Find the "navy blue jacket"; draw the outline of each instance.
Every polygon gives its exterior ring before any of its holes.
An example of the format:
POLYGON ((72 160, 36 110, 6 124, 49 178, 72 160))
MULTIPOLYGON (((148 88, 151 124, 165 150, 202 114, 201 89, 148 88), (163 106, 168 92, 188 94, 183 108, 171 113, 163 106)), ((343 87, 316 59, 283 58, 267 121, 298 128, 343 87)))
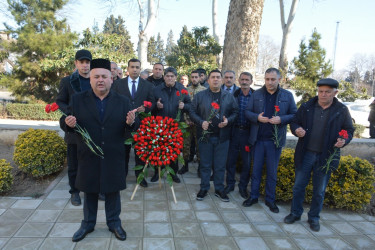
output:
MULTIPOLYGON (((289 124, 293 118, 297 110, 297 108, 292 93, 282 88, 278 87, 278 91, 275 105, 279 106, 280 110, 278 114, 281 120, 281 124, 278 124, 278 135, 280 144, 280 148, 281 147, 285 146, 286 138, 287 124, 289 124)), ((254 146, 257 139, 258 132, 259 126, 258 115, 264 111, 265 99, 266 91, 267 91, 264 85, 263 87, 255 91, 251 95, 245 114, 247 119, 251 121, 249 144, 254 146)))
MULTIPOLYGON (((321 156, 320 154, 319 162, 320 166, 324 166, 331 153, 334 151, 334 145, 337 141, 337 139, 341 130, 347 130, 349 138, 345 140, 345 146, 350 142, 353 136, 354 130, 350 113, 347 107, 336 99, 335 97, 330 108, 330 116, 325 129, 322 133, 324 137, 324 141, 321 156)), ((295 135, 295 130, 301 126, 306 132, 305 136, 299 139, 295 151, 294 162, 296 168, 302 164, 303 157, 310 138, 310 134, 313 124, 315 105, 318 100, 318 97, 314 97, 301 105, 290 125, 292 133, 295 135)), ((332 161, 331 166, 333 169, 337 169, 340 157, 340 149, 338 149, 338 155, 337 160, 332 161)))

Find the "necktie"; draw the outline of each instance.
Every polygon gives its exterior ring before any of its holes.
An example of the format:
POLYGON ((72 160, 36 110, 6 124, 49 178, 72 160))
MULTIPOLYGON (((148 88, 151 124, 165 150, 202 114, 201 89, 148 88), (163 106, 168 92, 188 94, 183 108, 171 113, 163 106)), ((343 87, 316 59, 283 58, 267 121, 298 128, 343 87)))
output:
POLYGON ((228 91, 226 92, 231 92, 231 88, 229 87, 228 86, 226 90, 228 91))
POLYGON ((132 90, 131 91, 132 99, 134 99, 136 92, 136 87, 135 84, 137 82, 133 80, 132 83, 132 90))

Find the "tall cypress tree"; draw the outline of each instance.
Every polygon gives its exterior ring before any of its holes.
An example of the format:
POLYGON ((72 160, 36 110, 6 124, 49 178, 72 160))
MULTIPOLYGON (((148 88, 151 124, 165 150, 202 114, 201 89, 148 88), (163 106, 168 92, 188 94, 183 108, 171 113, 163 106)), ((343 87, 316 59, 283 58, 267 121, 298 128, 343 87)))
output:
POLYGON ((24 0, 8 0, 9 10, 17 25, 15 28, 5 24, 7 32, 15 38, 14 42, 8 43, 4 43, 3 45, 9 53, 15 53, 17 56, 16 66, 13 70, 12 74, 5 76, 1 79, 1 83, 9 88, 16 97, 30 97, 48 102, 55 99, 58 89, 60 78, 66 74, 66 71, 58 71, 44 70, 40 63, 44 58, 47 58, 56 51, 72 46, 77 35, 69 31, 66 23, 66 19, 58 20, 55 15, 57 11, 62 9, 68 0, 36 0, 32 1, 24 0))
POLYGON ((326 62, 326 53, 325 49, 320 46, 319 40, 322 38, 315 28, 307 45, 303 39, 300 44, 299 56, 294 58, 292 62, 292 73, 296 76, 294 80, 290 82, 291 86, 295 89, 298 96, 302 95, 302 100, 298 103, 300 104, 306 101, 310 98, 316 96, 316 84, 319 79, 324 78, 331 74, 333 70, 329 60, 326 62))

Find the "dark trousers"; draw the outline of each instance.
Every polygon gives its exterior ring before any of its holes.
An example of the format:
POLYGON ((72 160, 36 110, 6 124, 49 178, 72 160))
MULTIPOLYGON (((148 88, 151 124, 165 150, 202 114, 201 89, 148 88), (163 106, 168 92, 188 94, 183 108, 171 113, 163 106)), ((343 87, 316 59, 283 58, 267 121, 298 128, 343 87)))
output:
POLYGON ((369 134, 371 138, 375 138, 375 121, 371 122, 370 120, 369 133, 369 134))
POLYGON ((251 178, 251 190, 250 195, 253 200, 259 197, 259 192, 262 174, 263 169, 264 161, 266 161, 266 191, 265 200, 271 203, 275 201, 275 197, 277 176, 277 170, 282 148, 277 148, 272 140, 267 141, 257 141, 254 146, 253 155, 254 159, 253 170, 251 178))
POLYGON ((210 137, 205 141, 201 141, 198 145, 198 149, 200 153, 200 157, 201 169, 200 168, 201 175, 201 190, 210 190, 210 185, 211 167, 214 166, 214 186, 216 191, 222 192, 224 189, 224 180, 226 164, 229 144, 229 140, 220 143, 219 137, 210 137))
POLYGON ((315 221, 318 221, 320 217, 319 215, 322 209, 325 193, 326 188, 331 175, 331 172, 326 173, 319 164, 320 153, 306 151, 304 154, 302 164, 296 168, 295 173, 295 183, 293 189, 293 198, 292 202, 291 213, 296 216, 301 216, 303 212, 303 202, 304 202, 306 186, 308 185, 311 175, 311 171, 313 174, 312 180, 313 188, 313 194, 309 212, 308 215, 308 219, 315 221))
MULTIPOLYGON (((129 175, 128 174, 129 162, 130 153, 131 149, 131 145, 125 145, 125 176, 129 175)), ((144 166, 145 164, 145 162, 144 162, 140 159, 136 153, 135 149, 134 151, 135 159, 135 166, 141 165, 144 166)), ((135 170, 135 173, 136 177, 143 171, 141 170, 135 170)))
POLYGON ((77 145, 75 144, 67 144, 67 152, 68 172, 68 176, 70 188, 69 193, 79 193, 79 191, 76 187, 75 189, 75 184, 78 168, 77 148, 77 145))
POLYGON ((248 144, 248 140, 250 132, 251 131, 237 128, 233 128, 233 132, 229 147, 227 163, 226 168, 227 172, 226 179, 226 185, 230 187, 234 187, 235 183, 235 179, 236 165, 239 153, 241 154, 242 162, 242 166, 239 184, 239 189, 246 189, 249 183, 250 177, 250 170, 251 152, 246 152, 245 148, 248 144))
MULTIPOLYGON (((110 193, 105 193, 105 207, 106 221, 108 228, 112 229, 116 227, 121 226, 121 221, 119 217, 121 212, 121 208, 120 191, 116 192, 110 193)), ((89 229, 93 229, 96 224, 98 204, 98 193, 84 193, 84 203, 83 208, 84 218, 82 221, 81 226, 89 229)))

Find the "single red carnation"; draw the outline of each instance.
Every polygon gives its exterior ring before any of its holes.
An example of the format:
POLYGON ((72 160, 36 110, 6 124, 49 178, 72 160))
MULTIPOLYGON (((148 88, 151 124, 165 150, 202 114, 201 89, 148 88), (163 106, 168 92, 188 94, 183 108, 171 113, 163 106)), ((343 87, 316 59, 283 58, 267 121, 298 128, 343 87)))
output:
POLYGON ((45 107, 45 111, 46 113, 50 113, 51 111, 51 105, 49 104, 48 103, 45 107))
POLYGON ((279 106, 275 105, 274 108, 275 106, 275 111, 277 112, 281 111, 280 110, 279 106))
POLYGON ((211 105, 214 109, 218 110, 220 108, 219 104, 218 104, 214 102, 212 102, 211 105))
POLYGON ((346 130, 342 130, 339 132, 339 136, 344 139, 348 139, 348 134, 346 130))
POLYGON ((176 92, 176 96, 180 97, 178 96, 180 96, 180 92, 178 91, 176 92))
POLYGON ((59 107, 57 103, 52 103, 51 106, 51 111, 54 112, 59 109, 59 107))

